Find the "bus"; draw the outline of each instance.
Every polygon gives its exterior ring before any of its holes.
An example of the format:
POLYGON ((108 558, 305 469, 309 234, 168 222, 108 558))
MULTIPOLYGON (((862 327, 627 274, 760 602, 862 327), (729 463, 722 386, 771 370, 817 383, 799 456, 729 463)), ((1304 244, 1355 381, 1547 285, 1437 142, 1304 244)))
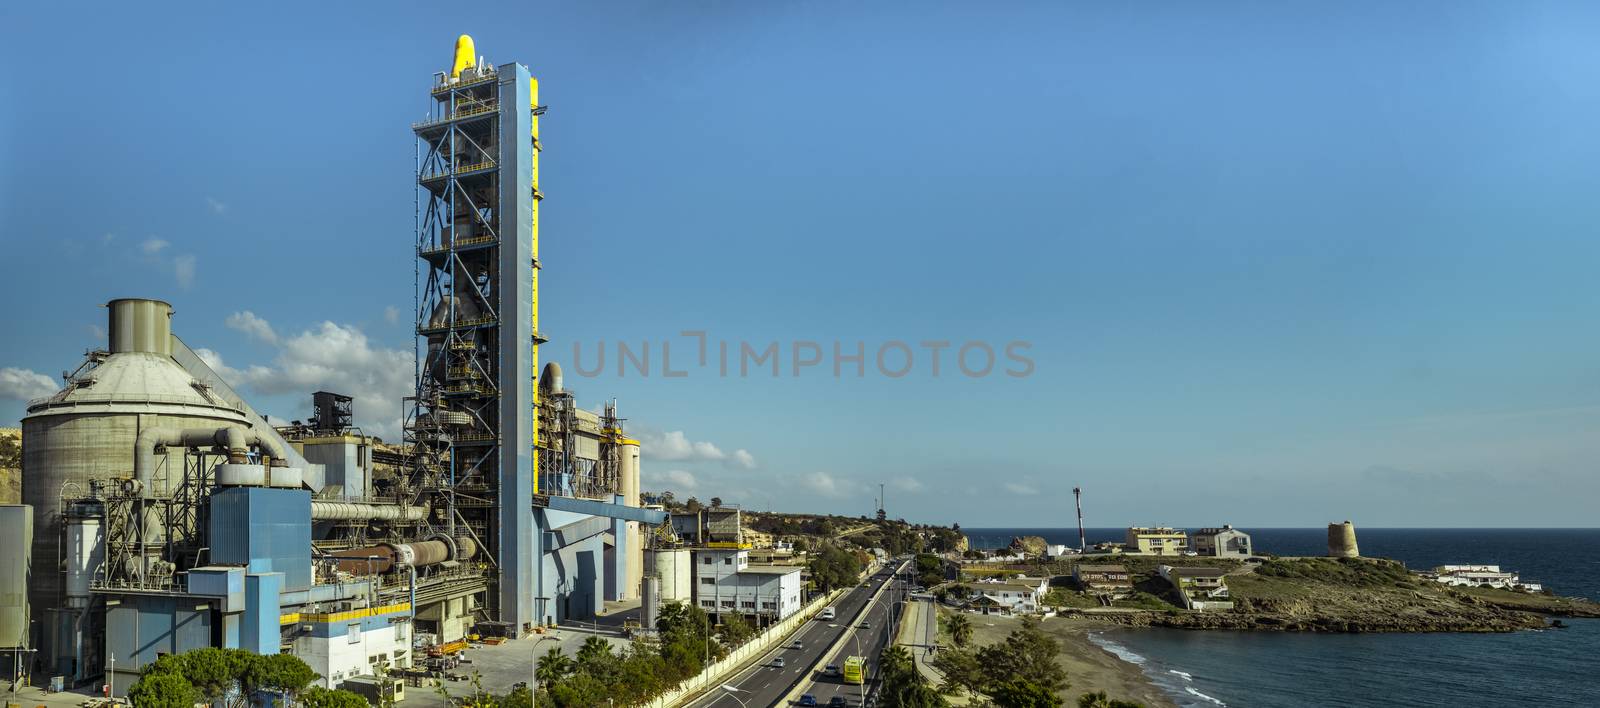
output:
POLYGON ((848 656, 843 665, 843 679, 844 683, 849 684, 860 685, 864 683, 865 661, 863 657, 859 656, 848 656))

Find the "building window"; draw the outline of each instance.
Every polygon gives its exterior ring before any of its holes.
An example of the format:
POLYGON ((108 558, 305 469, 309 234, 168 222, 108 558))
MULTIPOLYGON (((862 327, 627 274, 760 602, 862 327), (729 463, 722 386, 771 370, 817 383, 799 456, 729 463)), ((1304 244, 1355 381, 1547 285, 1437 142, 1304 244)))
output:
POLYGON ((347 635, 349 644, 355 644, 360 643, 360 623, 352 623, 347 626, 347 635))
POLYGON ((725 566, 726 565, 732 565, 733 563, 733 559, 732 557, 728 557, 724 559, 725 566))
POLYGON ((707 565, 711 565, 713 563, 713 559, 710 557, 705 557, 703 560, 703 564, 707 565))
POLYGON ((748 609, 752 609, 755 607, 755 603, 752 601, 743 601, 740 603, 742 608, 748 609))
POLYGON ((701 604, 705 608, 711 609, 715 607, 715 602, 711 600, 703 600, 701 604))
POLYGON ((702 585, 715 585, 715 578, 711 577, 703 577, 700 579, 702 585))
POLYGON ((721 603, 722 608, 730 609, 734 608, 735 604, 735 600, 722 600, 721 603))

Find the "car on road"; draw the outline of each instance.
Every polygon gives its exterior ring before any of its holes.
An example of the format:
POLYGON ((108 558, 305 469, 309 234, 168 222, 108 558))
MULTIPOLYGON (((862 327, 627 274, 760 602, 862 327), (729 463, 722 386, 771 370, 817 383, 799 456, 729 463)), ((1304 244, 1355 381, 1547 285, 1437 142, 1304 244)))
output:
POLYGON ((871 623, 868 621, 863 621, 860 625, 860 629, 871 629, 871 623))
POLYGON ((829 607, 823 609, 820 616, 824 620, 831 620, 836 618, 835 608, 829 607))
POLYGON ((804 647, 802 641, 797 639, 790 643, 789 648, 796 650, 802 650, 804 647))
POLYGON ((825 666, 824 673, 825 676, 838 676, 840 673, 840 667, 837 665, 829 664, 825 666))
POLYGON ((842 708, 849 705, 847 698, 840 695, 835 695, 830 700, 828 704, 829 708, 842 708))
POLYGON ((776 657, 772 663, 773 668, 784 668, 786 663, 784 657, 776 657))
POLYGON ((814 695, 810 694, 805 694, 800 697, 798 704, 800 706, 817 706, 818 703, 814 695))

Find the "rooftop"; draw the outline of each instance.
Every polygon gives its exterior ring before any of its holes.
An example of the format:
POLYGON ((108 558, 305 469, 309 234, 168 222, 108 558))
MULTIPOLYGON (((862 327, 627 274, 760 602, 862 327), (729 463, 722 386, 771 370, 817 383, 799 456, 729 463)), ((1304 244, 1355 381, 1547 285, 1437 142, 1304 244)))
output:
POLYGON ((1204 577, 1211 578, 1226 576, 1226 569, 1207 567, 1177 567, 1167 566, 1167 574, 1182 577, 1204 577))
POLYGON ((1127 573, 1128 572, 1125 566, 1116 564, 1102 565, 1095 565, 1081 564, 1076 567, 1079 572, 1127 573))
POLYGON ((802 566, 751 565, 750 565, 743 570, 738 571, 742 573, 752 573, 782 575, 793 573, 798 573, 804 570, 802 566))

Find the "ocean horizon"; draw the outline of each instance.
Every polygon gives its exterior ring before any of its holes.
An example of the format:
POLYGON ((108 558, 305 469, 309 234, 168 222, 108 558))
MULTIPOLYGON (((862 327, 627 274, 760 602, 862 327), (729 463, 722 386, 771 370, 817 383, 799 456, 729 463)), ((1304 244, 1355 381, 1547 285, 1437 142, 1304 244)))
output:
MULTIPOLYGON (((1091 641, 1140 669, 1181 707, 1368 706, 1551 706, 1600 705, 1600 683, 1591 679, 1600 647, 1600 620, 1567 619, 1568 628, 1506 633, 1339 634, 1167 629, 1111 629, 1090 634, 1091 641)), ((1417 570, 1450 563, 1498 564, 1561 595, 1600 598, 1600 529, 1356 528, 1361 555, 1396 559, 1417 570)), ((1326 528, 1238 528, 1250 534, 1257 551, 1282 555, 1323 555, 1326 543, 1326 528)), ((1075 528, 963 528, 972 548, 1001 548, 1018 535, 1042 536, 1048 543, 1077 545, 1079 531, 1075 528)), ((1122 539, 1123 528, 1086 528, 1088 543, 1122 539)))

